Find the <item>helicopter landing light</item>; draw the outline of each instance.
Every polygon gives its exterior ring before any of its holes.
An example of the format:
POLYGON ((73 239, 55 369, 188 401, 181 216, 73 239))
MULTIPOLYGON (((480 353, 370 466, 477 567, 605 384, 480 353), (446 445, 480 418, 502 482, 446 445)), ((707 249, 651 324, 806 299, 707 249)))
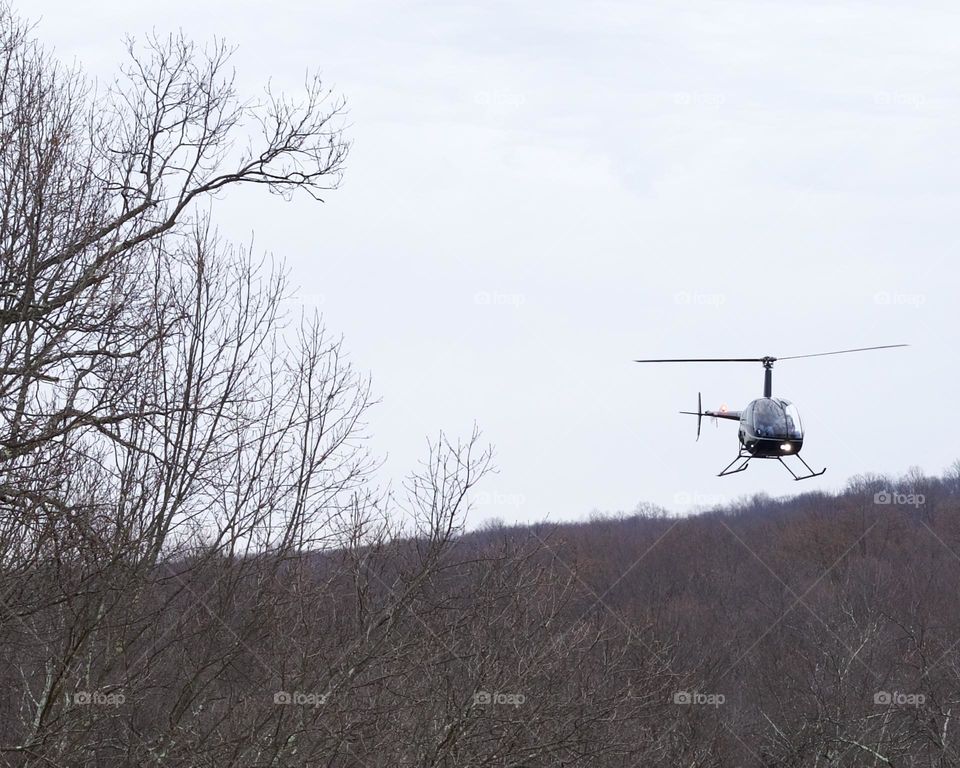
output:
POLYGON ((779 447, 785 452, 790 452, 792 449, 792 445, 789 443, 784 443, 779 447))

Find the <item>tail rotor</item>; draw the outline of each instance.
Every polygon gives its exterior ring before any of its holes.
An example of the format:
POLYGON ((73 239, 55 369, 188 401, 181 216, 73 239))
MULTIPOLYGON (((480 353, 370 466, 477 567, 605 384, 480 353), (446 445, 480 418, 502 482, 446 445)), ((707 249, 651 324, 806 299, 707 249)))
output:
POLYGON ((700 439, 703 413, 702 406, 702 397, 700 392, 698 392, 698 408, 696 412, 681 411, 680 413, 690 415, 695 415, 698 417, 697 426, 697 441, 700 439))
POLYGON ((697 441, 699 440, 701 432, 702 418, 703 414, 702 407, 702 399, 701 394, 702 393, 698 392, 698 409, 697 413, 698 417, 697 426, 697 441))

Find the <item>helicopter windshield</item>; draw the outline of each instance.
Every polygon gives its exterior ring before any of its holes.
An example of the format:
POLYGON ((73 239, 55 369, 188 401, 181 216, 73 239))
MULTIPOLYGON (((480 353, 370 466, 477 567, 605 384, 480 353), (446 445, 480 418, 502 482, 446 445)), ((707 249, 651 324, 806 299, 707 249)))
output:
POLYGON ((786 436, 786 422, 784 409, 778 401, 770 398, 765 398, 756 401, 753 411, 754 428, 758 436, 762 437, 779 438, 786 436))
POLYGON ((803 433, 798 409, 789 401, 770 398, 766 398, 755 401, 753 412, 753 426, 758 436, 779 439, 802 439, 803 433))

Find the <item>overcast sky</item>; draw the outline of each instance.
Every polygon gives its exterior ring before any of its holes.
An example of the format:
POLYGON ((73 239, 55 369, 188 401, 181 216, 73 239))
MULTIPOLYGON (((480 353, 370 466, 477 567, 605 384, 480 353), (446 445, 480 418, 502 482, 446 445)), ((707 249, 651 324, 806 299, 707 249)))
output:
POLYGON ((73 3, 33 0, 18 6, 60 57, 104 78, 123 60, 122 35, 181 29, 199 42, 220 35, 238 47, 234 60, 240 90, 255 96, 268 79, 292 92, 314 68, 349 102, 352 148, 344 184, 323 206, 302 199, 289 203, 256 191, 230 195, 214 211, 222 233, 284 258, 307 301, 320 307, 330 330, 342 336, 356 366, 370 373, 380 402, 370 419, 374 450, 389 455, 384 476, 398 479, 423 456, 426 438, 440 429, 466 434, 475 420, 494 447, 500 472, 477 490, 472 525, 491 517, 522 521, 583 518, 592 510, 629 510, 644 500, 678 511, 763 491, 774 495, 841 486, 856 473, 941 472, 960 456, 956 443, 960 284, 957 243, 960 112, 960 5, 947 2, 450 3, 258 2, 73 3), (695 443, 695 419, 679 415, 703 391, 704 407, 740 408, 762 392, 761 366, 639 366, 633 357, 788 355, 903 341, 911 348, 778 364, 773 391, 798 403, 807 432, 803 457, 827 475, 798 485, 776 462, 755 461, 747 472, 724 479, 714 476, 737 452, 735 423, 705 424, 703 438, 695 443))

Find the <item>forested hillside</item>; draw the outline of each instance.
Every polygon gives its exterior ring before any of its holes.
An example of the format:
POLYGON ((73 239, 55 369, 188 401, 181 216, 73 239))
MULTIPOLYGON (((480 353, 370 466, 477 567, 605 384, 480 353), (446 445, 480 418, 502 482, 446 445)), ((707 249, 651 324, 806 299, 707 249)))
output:
POLYGON ((103 560, 89 541, 75 540, 71 554, 5 576, 3 753, 7 762, 116 765, 161 761, 169 765, 726 766, 960 765, 954 716, 960 701, 960 605, 960 476, 942 478, 858 479, 839 495, 809 494, 781 502, 761 496, 735 507, 679 519, 656 511, 577 524, 495 527, 464 535, 438 518, 415 538, 382 539, 326 551, 243 556, 210 550, 139 570, 125 557, 103 560))

